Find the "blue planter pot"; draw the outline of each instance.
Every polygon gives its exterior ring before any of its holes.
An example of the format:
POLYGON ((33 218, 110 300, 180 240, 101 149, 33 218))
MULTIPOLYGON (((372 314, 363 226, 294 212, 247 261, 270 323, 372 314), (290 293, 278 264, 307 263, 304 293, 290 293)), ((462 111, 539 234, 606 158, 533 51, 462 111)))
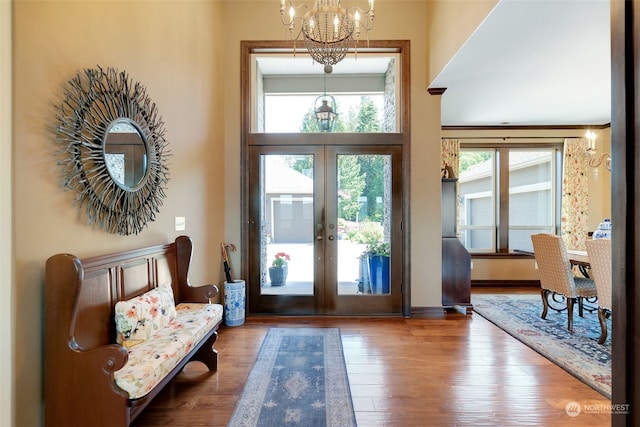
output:
POLYGON ((390 272, 389 268, 390 264, 390 257, 386 256, 369 256, 369 278, 371 290, 371 293, 376 294, 388 294, 390 291, 390 272))
POLYGON ((269 273, 270 281, 272 286, 283 286, 286 282, 288 271, 288 267, 269 267, 269 273))

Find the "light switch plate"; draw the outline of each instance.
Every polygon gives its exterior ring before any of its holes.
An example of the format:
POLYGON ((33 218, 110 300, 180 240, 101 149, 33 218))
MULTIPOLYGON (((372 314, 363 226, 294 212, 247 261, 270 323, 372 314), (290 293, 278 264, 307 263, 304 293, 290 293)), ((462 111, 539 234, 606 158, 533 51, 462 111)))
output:
POLYGON ((175 217, 175 231, 184 231, 186 227, 186 221, 185 217, 175 217))

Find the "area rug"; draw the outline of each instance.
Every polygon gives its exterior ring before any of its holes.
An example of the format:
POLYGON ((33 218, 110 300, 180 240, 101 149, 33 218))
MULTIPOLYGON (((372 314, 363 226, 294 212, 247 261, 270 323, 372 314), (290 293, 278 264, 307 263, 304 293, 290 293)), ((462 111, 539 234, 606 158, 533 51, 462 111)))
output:
POLYGON ((577 307, 574 307, 574 333, 567 331, 567 311, 559 313, 549 309, 546 320, 541 318, 542 302, 540 294, 495 294, 479 295, 472 295, 472 302, 474 311, 599 392, 611 399, 611 323, 609 318, 608 323, 609 334, 603 346, 598 343, 600 329, 597 312, 584 312, 584 318, 577 315, 577 307))
POLYGON ((336 328, 270 328, 265 338, 233 414, 228 424, 229 427, 250 426, 302 426, 306 427, 321 426, 356 426, 355 417, 343 352, 340 331, 336 328))

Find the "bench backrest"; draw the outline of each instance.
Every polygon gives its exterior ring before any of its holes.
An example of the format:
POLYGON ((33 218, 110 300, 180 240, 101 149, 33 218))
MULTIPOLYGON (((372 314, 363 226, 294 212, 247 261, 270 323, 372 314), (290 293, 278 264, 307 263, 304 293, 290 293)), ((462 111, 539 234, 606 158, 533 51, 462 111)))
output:
POLYGON ((187 281, 187 274, 191 256, 191 240, 185 236, 181 236, 173 243, 89 258, 81 260, 71 254, 57 254, 47 260, 45 296, 47 336, 52 340, 54 335, 61 334, 60 339, 69 341, 86 350, 115 342, 115 330, 114 309, 117 302, 135 297, 163 284, 171 284, 176 302, 180 301, 180 281, 187 281))

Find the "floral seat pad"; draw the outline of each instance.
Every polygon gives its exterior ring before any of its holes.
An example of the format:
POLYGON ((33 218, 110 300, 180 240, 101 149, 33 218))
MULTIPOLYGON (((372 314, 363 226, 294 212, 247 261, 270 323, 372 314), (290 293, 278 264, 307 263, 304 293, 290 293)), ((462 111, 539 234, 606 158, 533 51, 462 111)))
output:
POLYGON ((159 330, 149 339, 135 346, 128 349, 129 357, 125 366, 114 374, 115 380, 118 386, 129 393, 129 399, 141 398, 151 391, 210 330, 222 320, 223 309, 221 304, 207 304, 183 303, 176 307, 176 317, 165 326, 159 330))

